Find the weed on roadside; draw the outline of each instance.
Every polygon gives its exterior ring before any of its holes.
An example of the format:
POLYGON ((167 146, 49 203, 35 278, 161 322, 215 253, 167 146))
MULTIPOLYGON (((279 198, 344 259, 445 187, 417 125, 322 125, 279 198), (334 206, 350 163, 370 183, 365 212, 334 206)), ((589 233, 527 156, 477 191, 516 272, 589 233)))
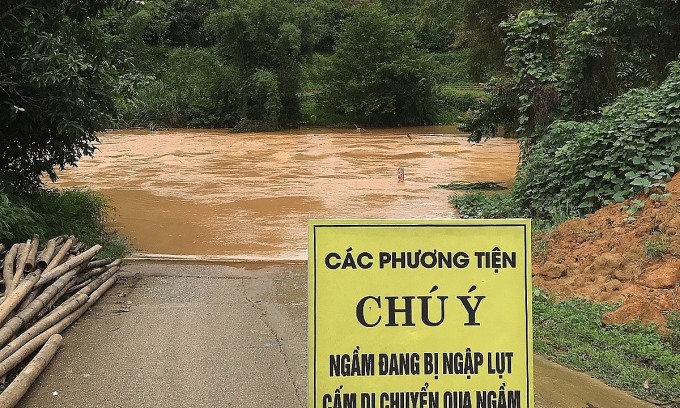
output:
POLYGON ((101 244, 104 248, 100 257, 123 257, 129 248, 125 239, 106 230, 105 225, 108 213, 111 209, 106 200, 101 194, 85 189, 77 189, 55 190, 45 189, 29 195, 19 197, 0 192, 0 241, 9 247, 12 243, 24 241, 36 234, 43 240, 62 235, 73 235, 88 245, 101 244))
POLYGON ((571 299, 561 302, 555 301, 538 289, 534 294, 533 310, 535 351, 562 365, 592 374, 609 384, 632 393, 640 398, 665 403, 669 407, 680 407, 675 401, 680 400, 680 354, 677 347, 680 340, 680 321, 669 319, 672 335, 663 338, 654 327, 637 324, 606 326, 602 324, 601 317, 604 312, 615 309, 614 305, 600 304, 580 299, 571 299))
POLYGON ((644 247, 645 257, 648 259, 661 259, 665 255, 670 252, 670 241, 668 237, 664 234, 659 234, 650 237, 644 242, 644 247))

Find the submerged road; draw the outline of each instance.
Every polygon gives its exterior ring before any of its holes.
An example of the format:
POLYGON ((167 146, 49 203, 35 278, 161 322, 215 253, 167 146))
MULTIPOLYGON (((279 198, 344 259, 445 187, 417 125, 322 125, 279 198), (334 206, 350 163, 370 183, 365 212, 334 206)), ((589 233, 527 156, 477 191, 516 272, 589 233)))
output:
MULTIPOLYGON (((124 267, 124 279, 109 292, 77 325, 66 332, 63 346, 55 358, 18 406, 24 408, 65 408, 238 407, 303 408, 307 406, 307 276, 305 263, 276 265, 246 264, 229 266, 196 264, 132 263, 124 267)), ((536 356, 535 361, 536 408, 650 408, 654 407, 582 374, 570 371, 536 356)))

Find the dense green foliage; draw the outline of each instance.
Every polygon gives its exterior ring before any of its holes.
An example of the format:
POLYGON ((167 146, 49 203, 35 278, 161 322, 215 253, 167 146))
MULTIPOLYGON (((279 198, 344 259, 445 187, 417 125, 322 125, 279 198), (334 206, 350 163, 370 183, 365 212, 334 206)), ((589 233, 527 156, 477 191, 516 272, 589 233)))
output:
POLYGON ((311 48, 304 46, 313 41, 307 38, 312 34, 307 30, 303 31, 307 26, 303 12, 292 3, 284 0, 258 0, 235 2, 235 6, 213 13, 206 21, 206 27, 215 40, 217 52, 223 60, 235 67, 241 88, 235 90, 241 98, 241 122, 254 124, 256 127, 267 128, 290 127, 298 124, 300 119, 299 99, 300 87, 300 66, 302 57, 305 52, 311 52, 311 48))
POLYGON ((470 110, 479 105, 484 103, 489 94, 477 86, 453 85, 444 85, 436 88, 435 96, 437 100, 436 104, 438 108, 435 123, 455 123, 459 118, 470 110))
POLYGON ((680 399, 680 355, 677 340, 680 335, 680 327, 674 319, 671 331, 666 337, 661 337, 655 327, 646 327, 637 325, 615 326, 602 326, 601 317, 603 313, 614 308, 614 306, 594 303, 579 299, 573 299, 562 302, 556 302, 537 290, 533 301, 534 347, 536 351, 565 366, 592 373, 612 385, 627 390, 640 398, 669 403, 680 399), (645 382, 649 384, 648 390, 644 386, 645 382))
POLYGON ((130 53, 134 68, 121 77, 117 126, 176 127, 230 127, 238 130, 295 127, 301 124, 406 124, 453 123, 478 97, 481 93, 456 92, 451 85, 470 82, 469 53, 464 50, 450 51, 453 34, 436 20, 419 18, 419 7, 416 1, 346 2, 335 0, 267 1, 151 0, 123 12, 106 15, 105 24, 114 42, 130 53))
POLYGON ((680 29, 680 6, 673 2, 657 2, 637 0, 600 0, 562 9, 559 3, 522 5, 514 14, 507 14, 499 25, 504 45, 504 70, 499 70, 487 86, 489 97, 478 101, 467 113, 460 127, 470 133, 470 139, 477 142, 496 135, 499 126, 504 126, 506 134, 517 134, 522 140, 522 154, 517 184, 512 193, 515 202, 532 217, 546 218, 567 208, 570 213, 586 214, 611 201, 618 201, 660 186, 677 170, 679 141, 677 117, 680 99, 677 62, 667 65, 678 57, 680 46, 677 35, 680 29))
POLYGON ((484 192, 479 191, 467 194, 454 194, 449 199, 450 203, 458 209, 460 218, 487 219, 512 218, 520 218, 526 216, 526 213, 521 209, 513 195, 502 193, 485 194, 484 192))
POLYGON ((87 190, 77 189, 65 190, 42 190, 28 196, 19 197, 5 194, 0 192, 0 242, 8 248, 13 243, 22 242, 36 234, 43 240, 62 235, 74 235, 79 239, 91 245, 98 243, 104 246, 103 257, 110 256, 122 256, 126 250, 126 243, 120 238, 105 231, 104 224, 108 207, 105 201, 101 195, 87 190))
MULTIPOLYGON (((680 162, 680 61, 670 63, 668 76, 657 88, 643 88, 631 90, 603 108, 597 119, 582 122, 562 120, 553 121, 534 143, 518 173, 516 183, 506 201, 514 204, 515 208, 503 206, 508 211, 497 211, 492 218, 500 218, 524 211, 527 216, 540 219, 551 218, 565 212, 575 215, 587 214, 611 202, 619 202, 638 193, 647 193, 653 190, 662 192, 666 182, 678 169, 680 162)), ((479 213, 472 208, 478 204, 482 213, 489 214, 481 209, 497 204, 498 198, 485 202, 485 196, 455 198, 453 202, 465 216, 476 217, 479 213)))
POLYGON ((350 18, 346 22, 340 37, 337 50, 331 59, 324 86, 326 106, 352 118, 373 124, 405 125, 432 123, 435 112, 435 100, 432 77, 432 64, 426 54, 416 48, 416 38, 411 31, 402 30, 396 17, 390 15, 378 5, 362 3, 351 10, 350 18))
POLYGON ((664 182, 676 172, 680 159, 680 62, 671 63, 669 77, 656 89, 638 89, 630 91, 602 110, 601 117, 596 120, 584 122, 566 121, 556 121, 548 127, 532 151, 531 157, 521 171, 517 183, 517 190, 522 193, 523 206, 539 217, 544 216, 560 205, 573 208, 582 213, 589 213, 609 202, 621 201, 639 192, 648 192, 653 188, 665 186, 664 182))
POLYGON ((40 175, 44 173, 55 179, 55 168, 73 165, 84 155, 91 155, 94 150, 95 133, 111 125, 117 67, 121 59, 111 49, 96 19, 113 1, 74 2, 68 1, 30 1, 6 0, 0 9, 0 187, 20 192, 34 189, 40 185, 40 175))

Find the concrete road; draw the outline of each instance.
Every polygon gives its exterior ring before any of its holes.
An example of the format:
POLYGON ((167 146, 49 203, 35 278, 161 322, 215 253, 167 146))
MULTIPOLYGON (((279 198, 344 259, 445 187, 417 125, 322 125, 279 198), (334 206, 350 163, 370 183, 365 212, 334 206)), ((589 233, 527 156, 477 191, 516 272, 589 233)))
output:
MULTIPOLYGON (((66 332, 63 345, 56 358, 31 388, 19 408, 56 408, 237 407, 302 408, 307 406, 306 265, 203 265, 144 263, 133 263, 124 267, 125 279, 111 290, 77 325, 66 332)), ((590 378, 537 358, 535 362, 536 406, 540 408, 634 408, 653 407, 590 378)))

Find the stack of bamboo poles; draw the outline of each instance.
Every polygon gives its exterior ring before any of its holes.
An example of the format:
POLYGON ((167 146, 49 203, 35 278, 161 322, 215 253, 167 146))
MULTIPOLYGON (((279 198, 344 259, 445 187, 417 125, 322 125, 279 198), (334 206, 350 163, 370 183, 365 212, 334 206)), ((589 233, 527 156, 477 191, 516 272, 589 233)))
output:
MULTIPOLYGON (((53 357, 61 342, 60 333, 84 314, 116 281, 121 260, 95 259, 96 254, 101 250, 100 244, 89 248, 72 236, 53 238, 46 242, 40 251, 40 241, 37 236, 25 243, 16 244, 9 248, 0 260, 4 293, 0 298, 0 378, 4 379, 7 374, 42 347, 42 349, 0 395, 0 408, 15 406, 33 382, 53 357)), ((0 257, 6 249, 0 243, 0 257)))

